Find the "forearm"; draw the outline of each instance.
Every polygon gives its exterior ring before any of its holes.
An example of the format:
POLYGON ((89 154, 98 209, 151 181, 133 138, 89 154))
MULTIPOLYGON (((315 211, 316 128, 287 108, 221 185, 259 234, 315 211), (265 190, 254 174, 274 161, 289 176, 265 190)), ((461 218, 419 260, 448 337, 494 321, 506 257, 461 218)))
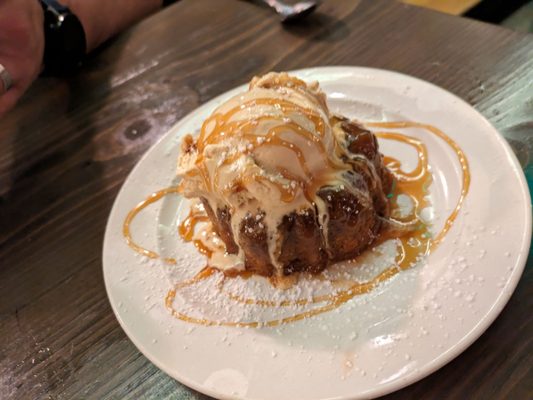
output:
MULTIPOLYGON (((41 71, 45 45, 43 17, 43 9, 37 0, 0 0, 0 64, 3 68, 4 74, 8 72, 12 86, 5 89, 4 84, 0 83, 0 116, 15 105, 17 101, 41 71)), ((58 0, 58 2, 69 7, 80 20, 85 31, 87 50, 91 50, 148 14, 157 10, 162 6, 163 0, 58 0)))
POLYGON ((111 37, 148 14, 160 8, 162 4, 162 0, 59 0, 59 2, 70 8, 74 14, 78 16, 85 30, 88 51, 93 49, 111 37))

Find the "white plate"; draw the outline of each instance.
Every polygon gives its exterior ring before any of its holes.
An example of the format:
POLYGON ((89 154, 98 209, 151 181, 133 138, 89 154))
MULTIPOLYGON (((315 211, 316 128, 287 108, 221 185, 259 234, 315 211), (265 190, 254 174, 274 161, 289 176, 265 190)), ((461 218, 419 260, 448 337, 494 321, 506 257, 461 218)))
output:
MULTIPOLYGON (((185 266, 189 274, 203 266, 204 260, 178 239, 174 229, 179 199, 169 197, 143 211, 132 225, 133 237, 147 247, 179 257, 180 266, 169 266, 157 261, 148 261, 127 246, 122 235, 122 224, 129 210, 151 193, 172 184, 180 135, 198 130, 203 119, 220 103, 245 87, 237 88, 207 103, 184 118, 147 152, 127 179, 115 202, 106 230, 103 257, 105 283, 112 307, 122 327, 142 353, 170 376, 199 391, 218 398, 269 399, 335 399, 376 397, 401 388, 424 377, 449 362, 480 336, 499 314, 515 288, 525 264, 531 239, 531 201, 521 169, 508 145, 486 119, 465 102, 436 86, 408 76, 381 70, 352 67, 326 67, 295 71, 304 80, 318 80, 328 96, 330 107, 341 114, 365 120, 411 120, 435 125, 455 140, 467 155, 471 173, 470 191, 457 220, 445 240, 424 264, 399 274, 369 294, 356 297, 335 311, 313 318, 275 328, 240 328, 192 325, 172 317, 164 305, 164 298, 176 276, 185 266)), ((456 156, 443 141, 418 128, 407 132, 423 140, 427 146, 434 179, 430 192, 435 213, 433 230, 437 231, 458 200, 462 173, 456 156)), ((404 159, 407 164, 413 162, 413 155, 400 145, 382 142, 382 151, 404 159)))

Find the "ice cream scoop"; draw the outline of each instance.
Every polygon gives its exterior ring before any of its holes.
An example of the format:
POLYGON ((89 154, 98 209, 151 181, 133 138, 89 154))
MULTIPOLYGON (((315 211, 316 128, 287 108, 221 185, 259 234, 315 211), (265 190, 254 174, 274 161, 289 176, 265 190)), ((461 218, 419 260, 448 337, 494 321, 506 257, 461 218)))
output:
POLYGON ((263 205, 271 209, 276 203, 293 203, 301 195, 311 198, 317 186, 343 166, 336 153, 336 142, 330 123, 330 117, 323 93, 319 91, 317 83, 309 85, 284 73, 270 73, 262 77, 253 79, 247 92, 237 95, 218 107, 203 124, 200 135, 192 148, 190 140, 185 142, 182 156, 179 163, 178 174, 187 178, 183 183, 183 194, 196 196, 200 193, 227 203, 232 208, 241 207, 243 202, 257 202, 260 209, 263 205))

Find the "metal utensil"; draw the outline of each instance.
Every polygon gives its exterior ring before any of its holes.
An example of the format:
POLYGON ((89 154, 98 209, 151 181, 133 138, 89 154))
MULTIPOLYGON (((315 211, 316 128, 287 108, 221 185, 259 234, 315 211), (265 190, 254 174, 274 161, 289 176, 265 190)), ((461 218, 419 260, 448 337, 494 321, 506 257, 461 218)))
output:
POLYGON ((302 1, 292 5, 287 4, 282 1, 278 0, 262 0, 264 3, 276 11, 276 12, 281 18, 281 22, 287 22, 295 20, 305 16, 309 14, 314 11, 318 4, 318 1, 302 1))

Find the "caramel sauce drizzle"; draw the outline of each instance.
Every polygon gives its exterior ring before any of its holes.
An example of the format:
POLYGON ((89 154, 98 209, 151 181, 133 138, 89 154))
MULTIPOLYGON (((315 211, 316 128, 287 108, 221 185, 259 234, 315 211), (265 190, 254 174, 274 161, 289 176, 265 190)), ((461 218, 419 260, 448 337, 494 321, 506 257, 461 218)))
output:
MULTIPOLYGON (((198 155, 196 162, 197 172, 193 172, 191 176, 200 175, 207 191, 219 190, 219 176, 220 168, 216 171, 212 181, 205 167, 203 152, 206 146, 219 143, 227 137, 241 137, 249 142, 251 148, 246 151, 252 151, 263 146, 276 146, 286 148, 295 155, 308 181, 297 180, 303 187, 306 197, 310 198, 322 184, 325 178, 319 176, 315 177, 309 169, 304 153, 301 148, 283 139, 281 135, 286 132, 292 132, 307 142, 315 146, 324 163, 323 171, 346 169, 345 165, 328 155, 322 140, 326 132, 326 128, 323 118, 313 110, 298 105, 290 101, 271 98, 262 98, 248 101, 231 109, 224 114, 218 113, 213 115, 204 121, 197 143, 198 155), (271 120, 281 120, 278 115, 265 115, 241 121, 230 121, 236 113, 257 105, 268 105, 280 110, 283 116, 295 111, 303 115, 314 125, 317 135, 291 121, 271 128, 263 135, 259 136, 253 133, 259 123, 271 120)), ((289 202, 294 199, 295 194, 287 194, 287 189, 277 182, 269 182, 275 185, 282 195, 281 201, 289 202)), ((229 165, 241 156, 238 151, 224 160, 221 166, 229 165)), ((277 170, 284 178, 290 179, 281 168, 277 170)), ((260 182, 261 177, 257 176, 253 178, 260 182)))
POLYGON ((395 132, 374 132, 374 135, 383 139, 394 140, 408 144, 416 149, 418 158, 418 163, 415 169, 410 172, 405 172, 401 171, 401 164, 399 160, 389 156, 384 156, 384 163, 393 174, 398 181, 405 182, 416 182, 423 178, 427 171, 428 164, 427 157, 427 149, 418 139, 395 132))
POLYGON ((207 267, 192 279, 177 284, 174 289, 170 290, 165 299, 165 305, 173 316, 178 319, 191 323, 207 326, 247 327, 249 328, 268 327, 273 327, 294 322, 334 310, 357 295, 365 294, 369 292, 380 283, 389 279, 397 273, 391 269, 385 270, 371 281, 361 284, 356 285, 352 289, 337 295, 334 300, 330 303, 305 312, 299 313, 288 317, 264 321, 237 322, 227 321, 217 321, 201 318, 195 318, 180 312, 173 307, 173 302, 175 298, 177 291, 183 288, 197 283, 207 278, 213 274, 216 269, 207 267))
POLYGON ((184 241, 189 242, 193 242, 194 245, 201 254, 205 255, 209 258, 212 254, 212 252, 207 245, 204 244, 201 240, 197 239, 193 239, 196 227, 200 223, 209 222, 209 218, 205 213, 203 209, 196 207, 191 207, 188 215, 178 227, 178 232, 184 241))
MULTIPOLYGON (((415 230, 398 238, 392 235, 385 234, 377 240, 377 243, 393 238, 399 239, 399 251, 395 261, 395 265, 388 268, 372 279, 366 282, 349 282, 349 287, 334 294, 323 295, 310 299, 302 299, 274 302, 267 300, 242 298, 231 293, 227 293, 232 300, 245 304, 267 307, 301 306, 312 303, 327 303, 313 309, 283 318, 266 321, 237 322, 229 321, 217 321, 189 316, 174 309, 173 304, 177 291, 205 280, 214 274, 217 269, 206 267, 191 279, 179 283, 166 295, 165 304, 173 316, 186 322, 209 326, 251 327, 276 326, 301 320, 336 309, 357 295, 368 293, 378 285, 414 265, 419 258, 430 253, 440 244, 457 217, 469 189, 470 177, 467 159, 460 147, 450 138, 437 128, 430 125, 413 122, 386 122, 382 123, 369 123, 365 126, 388 129, 422 128, 444 140, 456 153, 463 173, 461 194, 455 208, 447 219, 441 231, 432 239, 427 225, 423 224, 419 218, 421 210, 429 205, 426 195, 432 178, 428 168, 427 149, 420 140, 397 132, 377 132, 376 136, 389 140, 396 140, 414 147, 418 156, 418 166, 412 171, 407 173, 401 170, 401 163, 392 157, 384 157, 384 162, 394 175, 396 182, 391 195, 391 208, 393 212, 399 208, 397 201, 399 194, 407 195, 413 202, 413 212, 410 223, 416 222, 420 225, 415 230)), ((153 259, 160 258, 158 254, 135 243, 132 238, 130 230, 130 223, 140 211, 169 194, 179 194, 179 187, 171 187, 154 193, 128 213, 123 226, 123 233, 127 243, 136 252, 153 259)), ((208 220, 206 215, 198 210, 192 210, 179 227, 179 233, 185 241, 192 241, 197 224, 208 220)), ((210 257, 210 250, 199 241, 194 245, 210 257)), ((161 258, 164 263, 176 264, 175 258, 161 258)))
POLYGON ((157 253, 151 250, 146 249, 133 240, 131 232, 131 224, 134 219, 142 210, 166 196, 170 194, 180 195, 179 187, 169 187, 153 193, 147 198, 141 202, 131 210, 128 213, 123 224, 123 235, 129 247, 138 253, 151 259, 162 259, 163 262, 175 265, 177 262, 175 258, 163 258, 157 253))
POLYGON ((189 242, 193 240, 193 236, 197 225, 202 222, 208 222, 209 220, 208 216, 205 214, 204 210, 198 207, 191 207, 188 215, 178 227, 178 231, 180 235, 185 241, 189 242))
POLYGON ((435 249, 442 241, 455 221, 468 193, 470 185, 470 171, 467 158, 459 145, 442 131, 432 125, 415 122, 405 121, 399 122, 391 122, 371 123, 365 124, 369 127, 373 127, 389 129, 421 128, 427 130, 441 139, 449 145, 453 149, 457 156, 462 170, 462 186, 460 196, 455 208, 448 217, 443 228, 436 237, 432 240, 431 249, 435 249))

